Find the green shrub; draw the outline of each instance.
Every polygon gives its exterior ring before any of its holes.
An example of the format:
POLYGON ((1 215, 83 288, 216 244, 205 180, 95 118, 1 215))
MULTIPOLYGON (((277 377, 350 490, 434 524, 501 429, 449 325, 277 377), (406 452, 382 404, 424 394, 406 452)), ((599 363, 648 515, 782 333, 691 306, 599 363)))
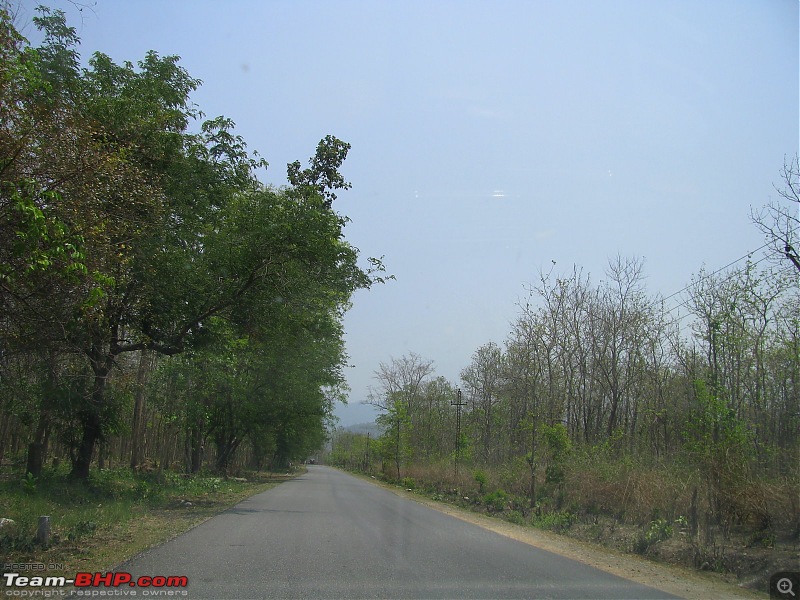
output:
POLYGON ((563 482, 565 478, 565 472, 563 467, 559 464, 551 464, 546 467, 545 472, 545 482, 548 484, 559 484, 563 482))
POLYGON ((634 543, 634 551, 640 554, 644 554, 652 545, 670 538, 673 534, 673 528, 669 521, 665 519, 657 519, 650 522, 648 528, 639 537, 634 543))
POLYGON ((404 488, 412 490, 416 489, 417 485, 414 479, 410 477, 405 477, 401 480, 401 484, 404 488))
POLYGON ((543 514, 535 517, 533 521, 533 524, 538 527, 551 530, 558 532, 564 531, 570 528, 574 522, 575 518, 574 514, 568 511, 558 511, 543 514))
POLYGON ((484 492, 487 481, 487 475, 482 471, 476 470, 473 475, 475 480, 478 484, 480 493, 484 492))
POLYGON ((34 494, 37 488, 36 483, 36 479, 30 472, 26 474, 25 478, 23 478, 22 483, 23 490, 28 494, 34 494))
POLYGON ((508 503, 509 497, 503 490, 497 490, 483 497, 483 503, 486 505, 490 512, 502 512, 506 507, 508 503))
POLYGON ((648 529, 645 533, 645 538, 650 544, 669 539, 673 534, 673 526, 665 519, 658 519, 650 522, 648 529))
POLYGON ((519 525, 525 524, 525 517, 520 511, 516 510, 512 510, 505 515, 505 519, 512 523, 519 525))

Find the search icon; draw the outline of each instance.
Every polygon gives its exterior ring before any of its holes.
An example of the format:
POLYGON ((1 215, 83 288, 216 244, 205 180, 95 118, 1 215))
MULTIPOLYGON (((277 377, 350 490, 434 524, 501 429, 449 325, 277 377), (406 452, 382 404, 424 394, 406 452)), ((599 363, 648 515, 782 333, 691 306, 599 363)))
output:
POLYGON ((793 583, 791 579, 785 577, 778 580, 776 586, 777 590, 782 594, 789 594, 793 597, 797 597, 793 590, 793 583))

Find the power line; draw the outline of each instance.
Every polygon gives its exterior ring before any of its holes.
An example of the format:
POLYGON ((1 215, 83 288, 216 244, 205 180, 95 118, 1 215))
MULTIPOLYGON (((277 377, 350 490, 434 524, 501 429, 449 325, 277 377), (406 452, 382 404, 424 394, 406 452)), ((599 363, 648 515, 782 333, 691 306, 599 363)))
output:
MULTIPOLYGON (((664 302, 688 290, 695 285, 710 278, 741 261, 747 258, 751 258, 756 253, 773 244, 774 240, 766 243, 760 247, 750 252, 720 268, 715 271, 704 276, 688 284, 683 288, 663 298, 664 302)), ((773 255, 767 254, 759 260, 752 264, 755 266, 773 255)), ((797 233, 800 229, 792 229, 787 233, 790 235, 797 233)), ((668 311, 669 312, 680 306, 686 306, 684 301, 668 311)), ((722 283, 728 281, 733 275, 723 280, 722 283)))
MULTIPOLYGON (((665 312, 671 312, 682 307, 690 311, 690 307, 688 304, 688 300, 684 300, 673 307, 667 309, 665 312)), ((750 257, 751 253, 714 272, 697 281, 702 281, 709 278, 746 257, 750 257)), ((667 323, 667 325, 677 324, 692 313, 687 313, 667 323)), ((678 292, 671 295, 664 299, 665 301, 674 296, 688 290, 693 284, 690 284, 678 292)), ((723 284, 735 277, 736 273, 731 273, 728 277, 724 278, 719 284, 723 284)), ((755 266, 772 256, 768 254, 752 264, 755 266)), ((764 246, 753 251, 753 253, 761 250, 764 246)))
POLYGON ((662 299, 665 301, 686 291, 698 282, 705 280, 721 272, 744 259, 752 257, 753 254, 771 245, 773 242, 769 242, 754 250, 718 269, 712 273, 706 275, 695 282, 689 284, 680 290, 662 299))

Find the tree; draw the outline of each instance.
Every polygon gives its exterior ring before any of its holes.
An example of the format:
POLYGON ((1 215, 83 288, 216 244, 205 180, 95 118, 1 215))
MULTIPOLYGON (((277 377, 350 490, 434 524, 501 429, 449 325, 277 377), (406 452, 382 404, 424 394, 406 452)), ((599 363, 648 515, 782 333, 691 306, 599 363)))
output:
POLYGON ((351 188, 351 184, 345 180, 338 170, 346 158, 351 146, 329 134, 318 144, 315 155, 309 159, 310 164, 308 168, 301 170, 301 163, 297 161, 287 164, 288 179, 292 186, 307 193, 308 190, 318 193, 324 198, 323 204, 326 209, 330 209, 336 197, 334 190, 351 188))
POLYGON ((368 402, 385 412, 390 413, 396 410, 395 403, 400 402, 405 403, 404 414, 410 421, 409 443, 413 449, 422 450, 428 443, 424 438, 427 430, 421 426, 425 418, 426 406, 425 396, 426 386, 434 372, 434 363, 412 352, 407 356, 391 359, 389 363, 380 363, 375 375, 380 387, 370 390, 368 402))
POLYGON ((389 460, 394 463, 397 481, 401 479, 401 467, 414 455, 409 443, 410 431, 412 427, 412 423, 408 413, 408 405, 398 393, 391 393, 386 400, 387 411, 376 418, 376 423, 385 429, 380 439, 382 454, 385 460, 389 460))
MULTIPOLYGON (((242 138, 233 134, 233 122, 223 117, 205 121, 197 134, 188 133, 188 125, 201 114, 188 99, 199 83, 178 64, 178 59, 150 52, 137 64, 118 65, 102 53, 94 54, 87 69, 79 69, 77 36, 59 11, 42 10, 35 23, 45 31, 45 43, 36 51, 26 51, 4 16, 2 49, 11 59, 4 95, 0 155, 0 222, 0 256, 9 259, 0 270, 3 341, 7 347, 27 340, 26 331, 43 330, 53 345, 84 356, 92 381, 71 411, 78 418, 80 435, 72 451, 73 476, 86 479, 97 443, 105 437, 113 410, 105 391, 124 354, 147 351, 172 357, 209 340, 208 324, 215 318, 232 321, 249 336, 258 334, 258 323, 243 310, 267 314, 278 299, 287 298, 311 320, 328 325, 325 335, 342 336, 337 325, 353 291, 381 280, 382 262, 371 258, 369 271, 358 267, 358 251, 343 239, 344 218, 330 210, 334 190, 349 187, 337 172, 350 146, 329 135, 322 141, 309 169, 288 171, 293 187, 278 190, 264 187, 255 176, 267 163, 249 152, 242 138)), ((43 335, 38 336, 30 351, 41 352, 43 335)))
POLYGON ((505 359, 501 350, 496 344, 490 342, 477 349, 473 354, 471 364, 461 372, 461 377, 468 390, 467 394, 471 403, 470 418, 474 420, 480 433, 483 460, 488 462, 493 458, 497 448, 493 435, 496 418, 495 408, 501 400, 503 365, 505 359))
POLYGON ((781 173, 784 186, 775 188, 782 200, 772 200, 758 211, 751 210, 751 218, 758 228, 762 231, 776 256, 785 257, 800 271, 800 255, 798 255, 798 236, 800 232, 800 155, 796 155, 790 160, 785 160, 781 173))

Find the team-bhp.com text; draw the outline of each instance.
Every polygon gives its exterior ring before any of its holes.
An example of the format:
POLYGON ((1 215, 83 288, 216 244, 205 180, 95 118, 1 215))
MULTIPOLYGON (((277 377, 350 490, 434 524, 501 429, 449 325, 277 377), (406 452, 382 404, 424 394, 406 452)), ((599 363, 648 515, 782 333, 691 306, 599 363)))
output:
MULTIPOLYGON (((149 589, 156 588, 163 591, 163 588, 187 588, 189 579, 185 576, 142 576, 135 578, 128 572, 111 572, 105 573, 77 572, 74 578, 68 579, 62 576, 44 576, 15 573, 3 573, 3 582, 6 587, 27 588, 41 588, 64 587, 70 585, 80 589, 85 588, 140 588, 149 589)), ((115 595, 109 590, 105 595, 115 595)))

